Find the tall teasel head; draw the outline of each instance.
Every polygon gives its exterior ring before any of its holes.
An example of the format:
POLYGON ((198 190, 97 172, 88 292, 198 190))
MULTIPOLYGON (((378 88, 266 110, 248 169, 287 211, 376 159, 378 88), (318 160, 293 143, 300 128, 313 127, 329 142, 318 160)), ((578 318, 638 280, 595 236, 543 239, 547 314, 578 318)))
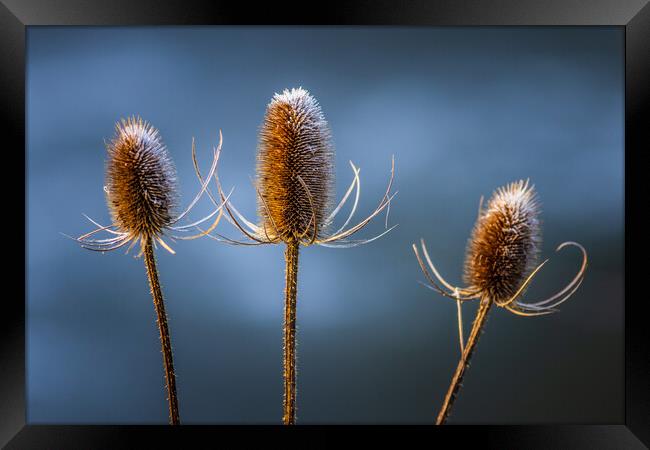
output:
POLYGON ((276 94, 268 105, 260 133, 259 151, 257 161, 257 174, 260 193, 258 211, 262 221, 262 227, 270 233, 269 238, 278 237, 284 241, 298 240, 312 230, 321 236, 325 223, 326 215, 333 199, 334 181, 334 151, 329 128, 318 102, 303 88, 286 90, 281 94, 276 94))
MULTIPOLYGON (((187 215, 207 189, 207 181, 201 185, 201 189, 185 211, 175 217, 174 212, 178 201, 176 171, 172 161, 157 129, 141 118, 132 116, 121 120, 115 125, 115 135, 107 144, 108 159, 106 165, 105 184, 104 188, 113 224, 104 226, 86 216, 98 228, 75 239, 85 248, 103 252, 117 249, 130 243, 129 249, 139 241, 143 247, 147 242, 159 243, 171 253, 175 253, 163 239, 164 234, 169 231, 182 233, 196 229, 200 224, 216 216, 216 220, 210 225, 209 232, 217 225, 222 213, 222 204, 218 206, 211 214, 192 224, 181 226, 174 225, 187 215), (107 232, 114 237, 106 239, 96 239, 90 237, 102 231, 107 232)), ((214 151, 212 164, 209 174, 209 179, 215 174, 222 142, 214 151)), ((203 232, 192 236, 171 236, 178 239, 192 239, 208 233, 203 232)))
MULTIPOLYGON (((359 169, 351 162, 354 178, 340 202, 333 208, 334 184, 334 151, 329 127, 319 104, 304 88, 298 88, 276 93, 267 107, 260 131, 257 164, 257 186, 259 226, 248 220, 240 213, 223 193, 217 177, 215 177, 222 200, 228 213, 227 219, 247 237, 250 241, 239 241, 219 235, 213 238, 230 244, 251 245, 284 242, 298 242, 303 245, 316 244, 331 247, 352 247, 370 242, 389 232, 394 226, 375 237, 368 239, 350 240, 346 239, 360 230, 384 210, 389 211, 389 206, 396 193, 390 193, 394 174, 394 159, 387 189, 378 206, 370 215, 354 226, 345 229, 352 219, 358 205, 360 184, 359 169), (355 193, 353 206, 344 224, 334 232, 325 233, 354 191, 355 193)), ((197 175, 203 183, 204 179, 197 167, 197 175)))
POLYGON ((580 269, 571 282, 556 294, 542 301, 524 303, 519 301, 529 284, 547 261, 537 264, 541 243, 541 233, 540 208, 538 198, 534 188, 528 181, 520 180, 499 188, 493 194, 485 208, 480 207, 477 220, 468 242, 464 270, 464 280, 468 287, 461 288, 456 287, 446 281, 438 272, 431 260, 423 239, 420 247, 429 267, 426 267, 414 243, 413 248, 421 268, 430 283, 429 287, 443 295, 461 301, 481 298, 490 300, 516 314, 530 316, 547 314, 557 311, 555 307, 567 300, 577 289, 583 280, 587 264, 587 252, 581 245, 575 242, 565 242, 556 248, 556 252, 568 246, 579 247, 583 257, 580 269))

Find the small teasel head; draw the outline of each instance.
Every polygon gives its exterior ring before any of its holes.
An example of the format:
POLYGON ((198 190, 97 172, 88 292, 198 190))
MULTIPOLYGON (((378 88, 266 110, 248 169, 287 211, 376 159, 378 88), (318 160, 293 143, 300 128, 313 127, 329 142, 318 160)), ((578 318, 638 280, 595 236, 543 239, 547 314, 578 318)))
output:
POLYGON ((143 240, 160 236, 165 228, 174 223, 173 210, 176 205, 177 197, 175 169, 157 129, 138 117, 130 117, 117 123, 113 139, 107 144, 108 158, 106 169, 106 184, 105 188, 108 206, 114 223, 120 231, 143 240))
POLYGON ((523 316, 539 316, 556 312, 558 306, 570 298, 580 286, 584 278, 588 260, 586 249, 577 242, 567 241, 557 247, 556 252, 568 247, 577 247, 582 254, 582 262, 579 270, 572 280, 557 293, 541 301, 523 302, 521 298, 529 285, 549 259, 537 264, 541 243, 540 207, 534 187, 527 180, 514 182, 496 190, 485 208, 479 207, 479 214, 467 246, 464 274, 466 287, 458 287, 444 279, 437 270, 430 257, 423 239, 421 241, 422 259, 415 243, 413 248, 418 264, 430 284, 426 286, 444 296, 457 301, 460 315, 460 302, 477 299, 493 302, 515 314, 523 316))
POLYGON ((277 239, 287 242, 299 240, 306 236, 316 238, 322 233, 326 223, 326 215, 331 205, 334 188, 334 152, 329 128, 318 102, 303 88, 284 90, 282 94, 276 94, 268 105, 261 128, 257 161, 257 176, 259 192, 258 208, 262 223, 260 227, 270 239, 277 239))
POLYGON ((528 274, 536 267, 541 244, 541 232, 539 216, 539 204, 535 190, 527 181, 520 180, 509 184, 496 190, 485 208, 481 210, 469 240, 466 255, 464 277, 467 284, 491 297, 495 301, 499 302, 512 297, 528 274))

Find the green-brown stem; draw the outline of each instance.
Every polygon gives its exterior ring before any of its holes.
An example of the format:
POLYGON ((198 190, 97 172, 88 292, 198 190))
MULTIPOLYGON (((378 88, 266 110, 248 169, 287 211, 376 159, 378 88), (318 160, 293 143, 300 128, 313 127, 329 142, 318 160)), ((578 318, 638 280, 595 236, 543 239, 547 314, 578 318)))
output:
POLYGON ((486 321, 487 315, 492 305, 492 301, 488 298, 484 296, 481 300, 470 334, 446 395, 443 405, 437 417, 436 425, 443 425, 447 419, 451 409, 460 389, 463 378, 481 333, 486 321))
POLYGON ((286 270, 285 291, 284 322, 284 353, 283 357, 284 367, 284 396, 283 421, 284 425, 294 425, 296 413, 296 346, 295 342, 296 326, 296 312, 297 282, 299 247, 299 241, 287 242, 285 253, 286 270))
POLYGON ((170 335, 165 310, 163 297, 159 281, 152 241, 149 238, 144 244, 144 256, 146 269, 156 312, 160 336, 168 398, 169 408, 169 420, 171 425, 176 425, 180 424, 178 404, 170 335))

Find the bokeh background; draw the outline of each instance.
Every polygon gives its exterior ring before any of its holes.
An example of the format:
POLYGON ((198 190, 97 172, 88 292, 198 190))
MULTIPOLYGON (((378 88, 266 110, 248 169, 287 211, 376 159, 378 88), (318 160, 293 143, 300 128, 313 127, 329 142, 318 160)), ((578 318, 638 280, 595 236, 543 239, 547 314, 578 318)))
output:
MULTIPOLYGON (((305 248, 301 253, 298 307, 298 419, 300 423, 432 423, 459 357, 455 304, 425 288, 410 245, 423 236, 441 273, 460 284, 465 245, 476 216, 479 197, 512 180, 530 177, 543 201, 544 256, 552 258, 527 294, 529 301, 554 293, 572 278, 581 260, 575 248, 553 253, 563 240, 579 241, 589 250, 590 264, 583 286, 558 314, 539 318, 521 318, 501 309, 493 310, 449 423, 622 423, 624 415, 623 340, 624 35, 621 28, 577 28, 149 27, 135 28, 29 27, 27 37, 27 213, 27 414, 29 423, 167 423, 167 411, 158 333, 142 260, 121 250, 103 255, 85 250, 59 233, 79 235, 94 228, 81 216, 82 212, 105 224, 110 220, 103 195, 105 147, 117 119, 137 113, 158 127, 178 168, 183 206, 198 192, 189 151, 194 136, 202 166, 207 169, 220 128, 225 136, 219 174, 225 187, 237 186, 232 199, 244 214, 255 218, 254 174, 258 128, 271 95, 286 88, 304 86, 318 99, 331 126, 336 147, 338 198, 352 179, 349 160, 363 168, 359 219, 373 210, 386 187, 392 154, 396 155, 396 197, 389 220, 400 225, 385 238, 354 249, 305 248)), ((184 423, 280 424, 282 396, 282 320, 284 267, 282 246, 232 247, 206 239, 175 243, 176 255, 157 252, 174 348, 181 418, 184 423)), ((383 231, 383 216, 360 234, 369 237, 383 231)), ((233 237, 239 234, 224 220, 219 231, 233 237)), ((196 219, 210 209, 203 200, 192 216, 196 219)), ((476 307, 465 306, 466 331, 476 307)))

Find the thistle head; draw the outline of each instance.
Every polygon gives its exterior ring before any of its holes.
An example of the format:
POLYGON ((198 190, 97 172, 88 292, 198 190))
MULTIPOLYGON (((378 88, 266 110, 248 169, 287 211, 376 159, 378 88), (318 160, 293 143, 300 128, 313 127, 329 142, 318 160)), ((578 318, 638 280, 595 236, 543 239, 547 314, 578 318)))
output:
POLYGON ((157 130, 141 118, 130 117, 117 123, 115 129, 115 136, 107 145, 108 159, 106 169, 106 188, 107 201, 113 221, 119 230, 132 236, 145 239, 159 236, 165 227, 173 222, 173 209, 176 203, 176 171, 157 130))
POLYGON ((468 243, 465 265, 464 277, 467 284, 498 302, 508 299, 516 292, 528 274, 535 268, 541 244, 541 233, 539 215, 539 206, 534 187, 529 185, 528 181, 516 181, 496 190, 489 201, 487 207, 481 210, 468 243))
POLYGON ((258 211, 262 222, 261 226, 269 236, 287 242, 299 240, 306 235, 315 237, 323 231, 333 194, 334 174, 333 168, 334 152, 328 125, 317 101, 304 88, 286 90, 281 94, 276 94, 268 105, 261 128, 257 161, 257 175, 259 191, 258 211))

